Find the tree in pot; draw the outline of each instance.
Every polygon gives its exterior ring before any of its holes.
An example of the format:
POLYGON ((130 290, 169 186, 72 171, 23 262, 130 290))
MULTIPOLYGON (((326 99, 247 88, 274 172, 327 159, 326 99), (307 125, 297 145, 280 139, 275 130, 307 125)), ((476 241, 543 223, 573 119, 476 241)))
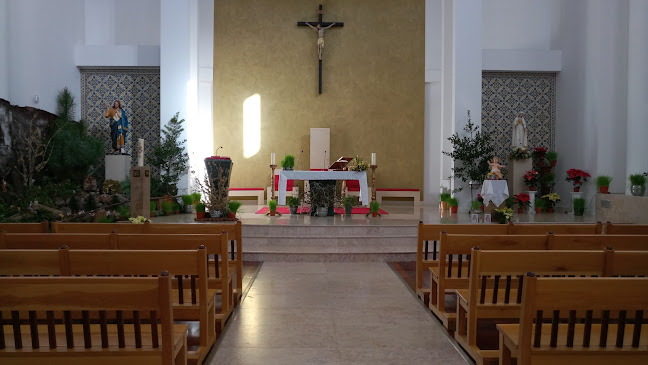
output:
POLYGON ((603 175, 596 177, 596 185, 599 190, 600 194, 601 193, 607 194, 609 191, 609 187, 612 180, 612 177, 604 175, 603 175))
POLYGON ((374 217, 381 216, 380 211, 380 203, 377 201, 372 201, 370 204, 370 212, 373 218, 374 217))
POLYGON ((647 177, 643 174, 633 174, 629 176, 631 187, 630 189, 633 196, 643 196, 645 192, 646 189, 645 184, 646 186, 647 177))
POLYGON ((281 160, 281 165, 284 170, 293 170, 295 163, 295 157, 292 155, 285 155, 282 161, 281 160))
POLYGON ((232 219, 236 218, 236 214, 242 205, 243 204, 239 201, 229 201, 228 204, 228 210, 227 217, 231 219, 232 219))
POLYGON ((585 207, 585 199, 583 198, 575 198, 574 197, 573 202, 574 215, 579 216, 580 216, 584 215, 585 207))
POLYGON ((546 202, 545 200, 541 198, 537 198, 536 200, 535 198, 535 210, 537 214, 542 213, 544 208, 545 208, 546 202))
POLYGON ((343 198, 342 203, 343 206, 345 211, 345 215, 351 215, 352 213, 353 206, 355 202, 355 198, 351 196, 347 196, 343 198))
POLYGON ((269 215, 271 216, 275 216, 277 213, 277 206, 278 204, 276 200, 269 200, 268 203, 269 211, 269 215))
POLYGON ((290 211, 290 214, 296 215, 297 214, 300 203, 300 201, 299 197, 290 196, 286 198, 286 201, 290 211))
POLYGON ((448 199, 448 203, 450 207, 450 212, 453 213, 457 213, 458 211, 458 200, 456 197, 452 197, 448 199))
POLYGON ((179 140, 184 130, 183 125, 184 119, 179 120, 179 113, 176 113, 162 131, 162 137, 160 142, 146 158, 147 162, 150 166, 156 166, 160 173, 160 192, 165 195, 177 195, 177 185, 182 175, 186 174, 188 167, 189 158, 184 146, 187 140, 179 140))
POLYGON ((205 217, 205 204, 201 202, 199 202, 195 204, 196 214, 197 219, 204 219, 205 217))
POLYGON ((449 193, 441 193, 439 194, 440 204, 440 209, 441 211, 445 211, 449 210, 449 206, 448 201, 451 197, 451 194, 449 193))

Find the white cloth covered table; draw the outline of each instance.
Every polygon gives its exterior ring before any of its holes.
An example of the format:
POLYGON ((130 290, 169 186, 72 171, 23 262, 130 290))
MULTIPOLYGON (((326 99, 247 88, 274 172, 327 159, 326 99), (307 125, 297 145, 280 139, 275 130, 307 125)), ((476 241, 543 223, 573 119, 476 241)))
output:
POLYGON ((488 205, 488 201, 493 202, 494 205, 499 206, 509 197, 508 185, 506 180, 485 180, 482 186, 481 195, 484 201, 484 205, 488 205))
POLYGON ((360 190, 360 199, 363 205, 369 205, 369 199, 367 177, 366 171, 357 172, 355 171, 306 171, 296 170, 292 171, 284 170, 279 171, 278 200, 279 205, 286 205, 286 189, 288 180, 356 180, 359 182, 360 190))

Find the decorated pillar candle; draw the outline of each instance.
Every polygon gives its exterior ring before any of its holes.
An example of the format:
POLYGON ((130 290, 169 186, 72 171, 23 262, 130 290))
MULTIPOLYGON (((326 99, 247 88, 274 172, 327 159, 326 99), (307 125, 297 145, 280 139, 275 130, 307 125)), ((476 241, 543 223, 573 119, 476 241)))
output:
POLYGON ((376 153, 372 153, 371 156, 371 165, 376 165, 376 153))
POLYGON ((274 165, 276 164, 275 161, 275 154, 273 151, 271 154, 271 158, 270 165, 274 165))

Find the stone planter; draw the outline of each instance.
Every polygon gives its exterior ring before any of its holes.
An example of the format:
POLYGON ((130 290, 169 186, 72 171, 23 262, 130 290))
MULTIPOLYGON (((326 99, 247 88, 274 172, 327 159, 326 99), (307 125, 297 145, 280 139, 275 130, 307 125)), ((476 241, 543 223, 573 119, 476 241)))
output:
POLYGON ((632 195, 635 196, 643 196, 646 190, 645 185, 632 185, 630 189, 632 195))

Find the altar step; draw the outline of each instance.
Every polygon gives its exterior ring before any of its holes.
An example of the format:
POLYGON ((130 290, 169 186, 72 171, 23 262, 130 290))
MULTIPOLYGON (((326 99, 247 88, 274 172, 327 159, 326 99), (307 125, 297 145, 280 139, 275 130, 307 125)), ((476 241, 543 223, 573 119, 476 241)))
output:
POLYGON ((282 226, 272 225, 244 225, 242 230, 243 240, 243 259, 253 261, 284 261, 288 262, 301 261, 313 262, 336 261, 369 261, 373 262, 392 261, 414 261, 416 252, 417 226, 370 226, 366 225, 356 226, 327 226, 293 225, 282 226))

